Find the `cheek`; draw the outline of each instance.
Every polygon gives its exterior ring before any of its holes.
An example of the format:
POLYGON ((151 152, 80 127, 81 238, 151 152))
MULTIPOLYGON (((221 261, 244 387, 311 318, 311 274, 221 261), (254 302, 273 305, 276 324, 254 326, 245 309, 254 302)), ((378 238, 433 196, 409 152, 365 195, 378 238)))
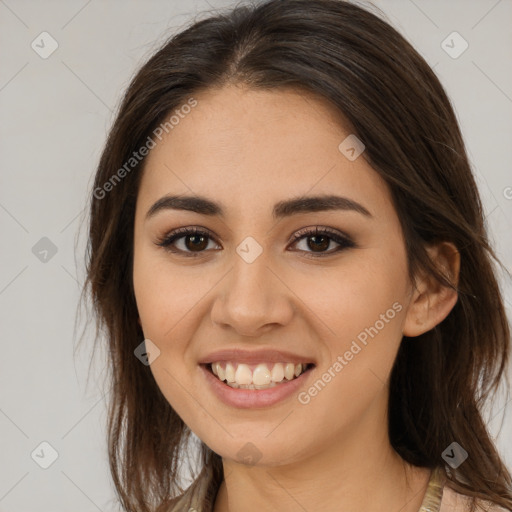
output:
POLYGON ((137 255, 134 259, 133 278, 134 291, 138 311, 145 337, 150 339, 157 338, 163 327, 162 322, 162 318, 168 306, 167 301, 170 299, 168 294, 162 295, 160 285, 160 281, 157 277, 157 272, 151 271, 151 267, 141 255, 137 255))
POLYGON ((354 337, 379 321, 378 327, 381 327, 380 316, 389 312, 384 319, 386 326, 400 324, 402 316, 398 310, 403 310, 406 296, 406 280, 405 271, 399 261, 388 263, 375 251, 375 258, 369 253, 360 258, 354 257, 338 267, 315 272, 301 273, 295 270, 287 275, 284 279, 306 307, 302 309, 305 316, 317 321, 316 325, 328 339, 346 340, 354 337), (392 307, 396 302, 403 307, 392 307))
POLYGON ((186 423, 197 421, 198 411, 191 408, 189 392, 185 391, 190 387, 187 383, 191 376, 190 372, 196 369, 187 365, 187 349, 189 342, 193 337, 193 329, 194 303, 197 307, 199 291, 179 272, 170 272, 168 263, 160 261, 152 254, 147 254, 142 250, 134 254, 133 279, 137 306, 145 338, 156 344, 160 351, 159 355, 149 366, 157 385, 171 406, 186 423))
POLYGON ((339 386, 340 391, 348 387, 358 393, 367 388, 368 379, 382 383, 386 381, 393 365, 402 337, 402 329, 406 311, 407 287, 406 263, 397 254, 392 258, 382 257, 382 250, 373 257, 370 251, 362 258, 329 275, 329 280, 311 280, 304 276, 300 289, 309 290, 304 300, 322 321, 324 335, 322 339, 329 354, 328 360, 322 370, 344 376, 333 388, 339 386), (340 356, 342 360, 336 372, 333 366, 340 356))
POLYGON ((172 328, 180 321, 201 297, 204 280, 196 280, 186 277, 186 272, 180 271, 176 266, 172 267, 161 254, 156 254, 148 249, 142 248, 134 253, 133 278, 135 296, 139 315, 145 335, 149 338, 153 337, 162 341, 166 335, 173 335, 172 328))

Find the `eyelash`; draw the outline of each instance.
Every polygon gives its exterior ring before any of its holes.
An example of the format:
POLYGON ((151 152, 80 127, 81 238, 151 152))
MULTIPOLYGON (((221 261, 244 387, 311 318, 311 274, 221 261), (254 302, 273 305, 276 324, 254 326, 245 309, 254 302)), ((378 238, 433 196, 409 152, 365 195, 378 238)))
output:
MULTIPOLYGON (((303 238, 322 235, 326 236, 340 245, 336 249, 328 252, 315 253, 310 251, 304 251, 304 257, 316 258, 329 256, 339 252, 347 248, 354 248, 356 245, 349 237, 329 228, 316 226, 315 228, 304 228, 295 233, 292 238, 292 244, 296 243, 303 238)), ((190 251, 184 251, 180 249, 172 248, 171 245, 177 240, 183 238, 188 235, 197 235, 206 237, 215 241, 212 233, 207 230, 194 227, 176 229, 155 242, 157 246, 163 247, 167 251, 187 257, 197 257, 203 254, 205 250, 196 252, 190 251)))

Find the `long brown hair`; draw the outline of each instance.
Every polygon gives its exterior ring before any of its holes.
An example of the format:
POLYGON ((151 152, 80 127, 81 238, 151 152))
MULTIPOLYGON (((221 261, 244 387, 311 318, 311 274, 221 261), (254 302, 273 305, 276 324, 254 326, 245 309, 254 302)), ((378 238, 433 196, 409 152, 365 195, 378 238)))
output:
MULTIPOLYGON (((273 0, 242 6, 195 21, 190 26, 168 40, 140 69, 126 91, 99 162, 91 195, 86 291, 90 293, 99 328, 105 329, 108 346, 111 390, 108 429, 109 460, 115 486, 125 511, 140 512, 162 509, 181 491, 178 468, 191 432, 160 392, 149 369, 134 356, 134 350, 143 340, 132 286, 134 211, 144 159, 125 166, 164 120, 199 91, 232 83, 270 90, 294 86, 327 99, 366 146, 364 157, 389 185, 405 237, 411 281, 421 271, 426 271, 445 286, 454 287, 426 256, 425 244, 438 240, 451 241, 460 252, 461 264, 457 302, 447 318, 435 328, 409 342, 404 336, 391 374, 389 408, 389 442, 407 463, 428 468, 445 467, 449 486, 466 495, 487 500, 508 508, 512 507, 511 476, 497 452, 483 418, 483 406, 504 379, 510 351, 510 330, 497 277, 497 258, 488 240, 482 206, 454 111, 439 80, 421 56, 394 28, 379 16, 349 2, 338 0, 273 0), (455 441, 470 455, 456 470, 446 467, 441 453, 455 441)), ((201 442, 199 467, 210 475, 208 499, 211 506, 223 476, 221 458, 201 442)))

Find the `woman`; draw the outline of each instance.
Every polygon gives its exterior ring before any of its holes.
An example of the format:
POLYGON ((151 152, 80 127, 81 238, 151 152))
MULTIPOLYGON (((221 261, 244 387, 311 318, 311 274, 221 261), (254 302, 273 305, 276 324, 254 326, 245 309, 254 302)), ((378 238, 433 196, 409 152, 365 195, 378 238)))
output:
POLYGON ((109 451, 112 476, 125 511, 355 510, 378 511, 511 510, 511 478, 488 433, 481 412, 485 399, 497 389, 509 358, 510 333, 485 228, 481 204, 456 118, 440 82, 419 54, 390 25, 358 6, 339 0, 273 0, 203 19, 169 40, 139 71, 127 90, 100 161, 91 198, 88 281, 98 319, 108 334, 113 389, 109 420, 109 451), (199 468, 189 489, 180 487, 179 470, 193 432, 199 440, 199 468))

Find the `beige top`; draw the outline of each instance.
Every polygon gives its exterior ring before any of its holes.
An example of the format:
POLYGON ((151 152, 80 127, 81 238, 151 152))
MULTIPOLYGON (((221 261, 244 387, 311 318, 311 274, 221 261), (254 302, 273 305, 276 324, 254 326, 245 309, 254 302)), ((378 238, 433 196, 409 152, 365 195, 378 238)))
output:
MULTIPOLYGON (((445 485, 446 478, 445 473, 443 468, 439 467, 432 471, 424 498, 418 512, 463 512, 469 510, 470 498, 455 491, 445 485)), ((204 473, 192 484, 169 510, 169 512, 212 512, 203 507, 202 503, 207 490, 209 479, 204 473)), ((506 509, 485 501, 480 510, 490 512, 507 512, 506 509)))

